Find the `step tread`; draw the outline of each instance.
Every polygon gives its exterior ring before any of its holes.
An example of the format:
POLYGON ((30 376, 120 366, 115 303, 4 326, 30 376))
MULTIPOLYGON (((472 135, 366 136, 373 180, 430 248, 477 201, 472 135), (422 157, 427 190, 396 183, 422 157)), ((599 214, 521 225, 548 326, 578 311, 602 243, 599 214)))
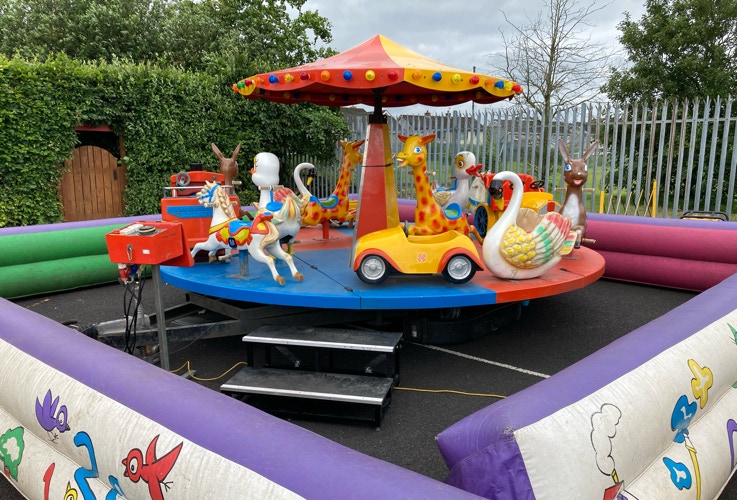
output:
POLYGON ((254 330, 242 338, 243 342, 253 343, 302 346, 352 350, 362 350, 376 352, 385 352, 390 353, 394 351, 402 337, 402 332, 382 332, 370 330, 359 330, 317 327, 277 326, 267 325, 254 330))
POLYGON ((338 401, 378 405, 382 404, 391 390, 393 383, 393 378, 375 377, 369 376, 268 368, 259 368, 245 367, 220 387, 221 392, 257 394, 338 401))

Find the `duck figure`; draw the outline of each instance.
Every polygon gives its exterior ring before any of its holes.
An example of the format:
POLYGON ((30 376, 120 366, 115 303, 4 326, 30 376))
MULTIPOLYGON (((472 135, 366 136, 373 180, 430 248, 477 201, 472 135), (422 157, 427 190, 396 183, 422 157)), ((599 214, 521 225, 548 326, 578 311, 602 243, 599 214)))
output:
POLYGON ((440 187, 433 191, 433 195, 438 204, 446 211, 449 209, 458 211, 467 212, 469 208, 470 179, 475 176, 484 167, 480 164, 477 164, 475 155, 469 151, 462 151, 456 154, 454 161, 453 176, 455 180, 451 187, 440 187), (450 207, 455 203, 458 207, 450 207))
POLYGON ((521 209, 523 185, 519 175, 509 171, 503 171, 495 174, 490 186, 489 191, 492 197, 499 197, 503 195, 503 181, 507 180, 511 182, 513 190, 510 202, 498 221, 489 229, 483 242, 483 257, 485 265, 494 276, 505 279, 529 279, 538 277, 544 274, 559 262, 562 256, 572 251, 576 238, 576 233, 571 231, 571 220, 557 212, 538 214, 529 209, 521 209))

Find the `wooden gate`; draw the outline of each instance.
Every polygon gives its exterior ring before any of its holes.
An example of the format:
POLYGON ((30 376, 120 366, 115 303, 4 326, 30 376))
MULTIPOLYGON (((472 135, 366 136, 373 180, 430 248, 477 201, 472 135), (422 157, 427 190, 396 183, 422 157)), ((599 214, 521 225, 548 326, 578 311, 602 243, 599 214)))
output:
POLYGON ((65 222, 120 217, 123 213, 123 192, 125 185, 125 167, 118 166, 116 157, 106 150, 96 146, 82 146, 74 150, 73 157, 65 162, 65 172, 61 184, 61 193, 65 222))

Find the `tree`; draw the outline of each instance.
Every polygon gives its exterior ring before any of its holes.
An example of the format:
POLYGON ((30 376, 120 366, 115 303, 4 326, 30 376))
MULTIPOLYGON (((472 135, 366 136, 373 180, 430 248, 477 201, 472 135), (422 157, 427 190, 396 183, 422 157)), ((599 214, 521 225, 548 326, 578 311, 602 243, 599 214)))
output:
POLYGON ((10 57, 16 54, 28 59, 44 59, 50 54, 63 52, 73 59, 110 62, 116 59, 172 65, 194 71, 207 71, 230 81, 273 68, 301 64, 325 56, 327 51, 315 47, 318 41, 329 43, 332 39, 329 21, 312 11, 301 11, 304 0, 12 0, 0 0, 0 51, 10 57))
POLYGON ((174 162, 161 162, 153 148, 136 148, 150 138, 158 139, 158 149, 189 152, 204 142, 202 136, 228 138, 230 144, 243 143, 242 155, 271 150, 282 157, 295 152, 327 163, 334 159, 338 140, 348 134, 347 126, 338 108, 323 108, 308 104, 287 106, 273 103, 247 101, 234 93, 231 86, 239 79, 264 71, 306 63, 332 53, 329 49, 317 48, 318 42, 331 42, 330 23, 315 12, 301 10, 306 0, 0 0, 0 52, 13 60, 53 67, 56 61, 68 59, 87 67, 115 68, 125 80, 107 91, 113 109, 101 116, 87 100, 98 96, 93 89, 86 96, 84 82, 72 79, 81 92, 69 106, 78 111, 67 125, 73 131, 74 119, 113 125, 127 138, 128 191, 137 190, 136 197, 128 196, 129 210, 137 211, 149 206, 160 194, 160 168, 170 168, 174 162), (128 103, 114 98, 115 90, 132 89, 134 84, 142 86, 128 103), (185 122, 203 132, 183 134, 179 123, 185 122), (189 114, 172 119, 175 110, 184 110, 189 114), (232 113, 225 117, 218 111, 230 106, 232 113), (209 102, 213 97, 222 100, 223 106, 209 102), (141 114, 132 113, 131 101, 141 114), (139 81, 135 75, 147 76, 139 81))
POLYGON ((637 100, 651 100, 655 98, 689 98, 734 95, 737 89, 737 0, 646 0, 646 12, 639 21, 632 20, 629 13, 625 13, 625 19, 617 27, 621 33, 619 40, 628 54, 629 68, 613 69, 607 84, 601 89, 616 101, 637 100))
POLYGON ((522 82, 525 89, 521 101, 531 106, 542 115, 549 116, 551 109, 562 108, 590 100, 597 96, 602 79, 601 68, 607 68, 612 52, 602 44, 591 42, 590 18, 607 5, 593 2, 581 6, 577 0, 545 0, 545 8, 534 21, 527 17, 529 24, 522 26, 515 24, 503 13, 506 22, 512 29, 512 34, 506 34, 500 29, 504 42, 503 71, 507 77, 522 82))

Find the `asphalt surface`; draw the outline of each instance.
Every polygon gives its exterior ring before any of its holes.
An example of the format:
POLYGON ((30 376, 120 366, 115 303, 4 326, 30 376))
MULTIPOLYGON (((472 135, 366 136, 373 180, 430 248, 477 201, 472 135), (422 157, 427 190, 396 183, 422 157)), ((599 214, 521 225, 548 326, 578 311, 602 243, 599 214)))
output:
MULTIPOLYGON (((519 320, 471 341, 455 345, 432 346, 402 342, 400 387, 394 390, 392 401, 379 429, 364 422, 291 419, 293 423, 354 449, 442 481, 448 472, 435 443, 435 436, 453 423, 503 396, 511 395, 541 380, 541 375, 552 375, 642 325, 658 317, 693 297, 695 293, 605 280, 601 280, 585 288, 551 297, 535 300, 524 306, 519 320), (475 395, 426 391, 451 390, 475 395)), ((108 285, 15 300, 17 304, 60 322, 76 322, 82 326, 123 318, 123 286, 117 283, 108 285)), ((187 365, 196 372, 194 381, 216 391, 234 372, 226 373, 233 365, 246 360, 246 350, 239 336, 169 344, 171 370, 187 365)), ((185 292, 165 284, 162 291, 165 308, 184 302, 185 292)), ((0 481, 0 500, 13 500, 22 498, 6 479, 0 481)), ((154 313, 153 286, 147 285, 143 292, 144 313, 154 313)), ((737 479, 733 479, 719 499, 737 499, 737 479)))

